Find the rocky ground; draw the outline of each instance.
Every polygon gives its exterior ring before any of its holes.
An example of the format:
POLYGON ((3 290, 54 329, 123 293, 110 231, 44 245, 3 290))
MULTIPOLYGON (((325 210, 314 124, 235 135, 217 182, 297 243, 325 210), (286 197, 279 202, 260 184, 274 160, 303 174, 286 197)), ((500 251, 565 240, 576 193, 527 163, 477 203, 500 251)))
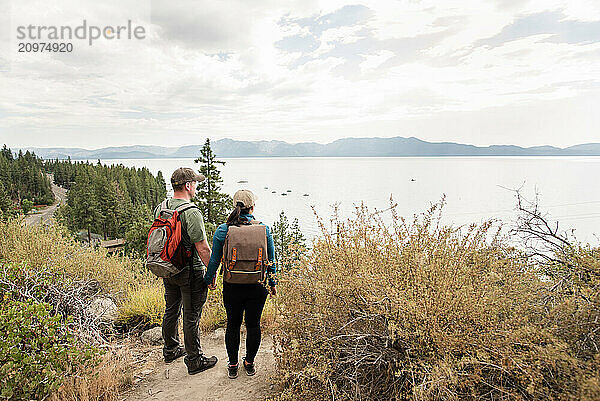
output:
MULTIPOLYGON (((241 367, 238 379, 229 379, 227 375, 227 358, 224 342, 224 332, 222 328, 214 333, 202 336, 201 341, 204 352, 207 356, 216 355, 219 360, 216 366, 206 371, 193 375, 188 375, 187 370, 182 357, 169 365, 162 360, 161 346, 157 345, 149 354, 151 359, 144 370, 136 374, 136 383, 132 391, 124 395, 124 400, 130 401, 149 400, 222 400, 227 401, 242 400, 263 400, 267 397, 274 394, 274 388, 271 380, 275 372, 275 361, 273 351, 273 341, 271 337, 263 334, 263 340, 256 361, 257 372, 255 376, 247 376, 241 367)), ((243 357, 245 350, 245 335, 242 335, 240 354, 243 357)))

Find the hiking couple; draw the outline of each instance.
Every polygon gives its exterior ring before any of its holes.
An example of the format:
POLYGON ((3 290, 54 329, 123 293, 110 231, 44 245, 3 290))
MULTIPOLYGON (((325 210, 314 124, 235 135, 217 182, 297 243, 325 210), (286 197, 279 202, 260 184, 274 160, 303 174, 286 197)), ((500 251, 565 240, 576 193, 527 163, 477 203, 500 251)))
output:
POLYGON ((254 361, 261 342, 260 318, 268 293, 276 295, 275 284, 274 244, 269 228, 254 219, 255 196, 248 190, 238 190, 233 197, 233 209, 226 223, 219 225, 213 237, 212 251, 208 243, 201 211, 190 200, 195 196, 197 185, 206 178, 189 168, 179 168, 172 174, 171 181, 174 193, 172 199, 165 199, 154 211, 154 221, 148 236, 148 253, 147 266, 164 281, 166 306, 162 327, 162 335, 164 340, 163 357, 168 364, 183 355, 189 374, 195 374, 213 367, 217 362, 217 356, 208 357, 203 354, 199 337, 199 322, 208 291, 216 289, 216 276, 219 265, 223 262, 223 301, 227 316, 225 340, 228 357, 228 374, 231 379, 237 378, 239 363, 240 330, 244 313, 247 332, 245 357, 242 362, 247 375, 255 375, 254 361), (183 305, 183 320, 184 348, 180 343, 178 332, 178 321, 183 305))

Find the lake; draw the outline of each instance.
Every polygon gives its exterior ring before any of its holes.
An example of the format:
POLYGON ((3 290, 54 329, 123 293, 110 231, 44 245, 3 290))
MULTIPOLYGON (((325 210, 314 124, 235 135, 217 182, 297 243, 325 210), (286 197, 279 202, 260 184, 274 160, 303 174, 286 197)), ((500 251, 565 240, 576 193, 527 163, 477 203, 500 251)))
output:
MULTIPOLYGON (((599 239, 593 233, 600 233, 600 188, 595 180, 600 176, 600 157, 421 157, 367 158, 355 157, 329 158, 243 158, 221 159, 227 163, 221 167, 223 191, 232 195, 237 189, 248 188, 258 196, 254 217, 271 226, 283 209, 290 220, 298 218, 302 231, 310 238, 319 233, 312 206, 328 224, 333 204, 338 204, 339 212, 346 217, 351 217, 355 206, 362 202, 372 210, 389 208, 390 195, 398 205, 397 210, 401 216, 409 217, 425 211, 432 202, 438 202, 445 193, 447 203, 443 221, 458 225, 494 218, 510 223, 516 219, 514 189, 520 188, 529 199, 539 192, 541 208, 548 212, 551 219, 557 219, 563 229, 574 228, 579 241, 597 244, 599 239)), ((155 174, 161 170, 170 189, 169 177, 175 169, 182 166, 199 169, 193 159, 120 159, 101 161, 107 164, 122 164, 126 166, 146 167, 155 174)))

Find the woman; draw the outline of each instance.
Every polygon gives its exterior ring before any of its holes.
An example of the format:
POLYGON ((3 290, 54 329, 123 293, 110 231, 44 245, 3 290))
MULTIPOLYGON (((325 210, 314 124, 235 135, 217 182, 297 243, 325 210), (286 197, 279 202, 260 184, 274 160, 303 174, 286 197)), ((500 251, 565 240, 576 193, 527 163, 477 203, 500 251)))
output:
MULTIPOLYGON (((240 330, 244 312, 247 331, 246 346, 246 355, 243 361, 243 366, 249 377, 255 374, 254 360, 260 346, 261 338, 260 319, 268 293, 263 283, 265 270, 267 275, 269 288, 272 296, 276 295, 274 244, 269 227, 255 220, 253 215, 255 200, 254 194, 248 190, 240 190, 235 193, 233 200, 235 208, 228 217, 227 223, 221 224, 214 233, 211 258, 204 279, 211 289, 215 289, 215 279, 217 270, 225 253, 224 262, 223 301, 227 316, 227 326, 225 336, 226 347, 229 359, 228 370, 229 377, 233 379, 238 376, 238 355, 240 343, 240 330), (266 245, 266 256, 261 245, 256 247, 259 252, 253 251, 252 255, 259 255, 251 263, 256 266, 256 271, 252 265, 252 271, 240 271, 243 260, 236 261, 236 255, 242 260, 243 254, 248 254, 247 250, 233 248, 233 261, 231 261, 231 242, 234 235, 250 235, 257 238, 262 234, 262 243, 266 245), (227 236, 232 226, 231 235, 227 236), (247 227, 242 230, 238 227, 247 227)), ((244 244, 253 242, 249 238, 245 238, 244 244)))

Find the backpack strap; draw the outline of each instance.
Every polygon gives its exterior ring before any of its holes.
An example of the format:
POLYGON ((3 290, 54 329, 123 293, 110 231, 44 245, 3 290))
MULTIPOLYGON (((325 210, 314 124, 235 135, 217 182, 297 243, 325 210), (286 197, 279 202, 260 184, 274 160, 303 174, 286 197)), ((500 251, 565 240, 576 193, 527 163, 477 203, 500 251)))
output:
POLYGON ((154 214, 163 210, 167 208, 167 205, 168 199, 164 199, 161 203, 156 206, 154 210, 154 214))
MULTIPOLYGON (((198 206, 191 202, 187 202, 182 204, 175 208, 175 212, 176 210, 180 215, 187 210, 195 208, 199 210, 198 206)), ((193 243, 188 251, 192 252, 192 256, 190 259, 190 268, 193 261, 193 253, 195 248, 193 243)), ((189 236, 185 230, 182 230, 182 235, 186 235, 189 241, 189 236)), ((190 279, 192 279, 191 276, 190 279)), ((190 269, 193 270, 195 269, 190 269)))
POLYGON ((199 209, 198 206, 190 202, 182 204, 181 205, 174 209, 181 213, 180 214, 187 210, 194 208, 199 209))

